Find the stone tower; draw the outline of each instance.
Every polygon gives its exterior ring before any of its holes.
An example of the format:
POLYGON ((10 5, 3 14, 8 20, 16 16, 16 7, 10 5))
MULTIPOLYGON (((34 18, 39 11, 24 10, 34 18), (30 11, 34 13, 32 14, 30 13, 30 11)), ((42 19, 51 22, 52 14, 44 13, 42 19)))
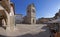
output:
POLYGON ((36 11, 35 6, 32 2, 32 4, 28 5, 27 10, 27 23, 30 24, 35 24, 36 22, 36 11))

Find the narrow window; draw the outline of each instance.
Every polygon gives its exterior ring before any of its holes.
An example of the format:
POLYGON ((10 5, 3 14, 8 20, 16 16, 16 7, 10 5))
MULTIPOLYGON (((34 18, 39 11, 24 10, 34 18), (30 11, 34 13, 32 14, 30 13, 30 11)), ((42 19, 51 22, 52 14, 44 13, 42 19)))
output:
POLYGON ((33 22, 34 24, 34 20, 33 18, 33 22))

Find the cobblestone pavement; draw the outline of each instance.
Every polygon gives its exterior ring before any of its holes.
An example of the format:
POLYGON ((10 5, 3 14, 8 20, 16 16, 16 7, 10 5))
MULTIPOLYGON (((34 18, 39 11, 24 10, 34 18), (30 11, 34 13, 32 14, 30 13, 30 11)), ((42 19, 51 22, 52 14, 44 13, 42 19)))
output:
POLYGON ((16 26, 16 30, 12 32, 8 31, 8 32, 4 30, 4 29, 0 27, 0 36, 7 37, 5 36, 9 37, 8 36, 14 37, 12 36, 17 37, 49 37, 49 31, 45 24, 43 26, 42 24, 38 25, 39 24, 35 25, 27 25, 21 24, 17 24, 16 26))

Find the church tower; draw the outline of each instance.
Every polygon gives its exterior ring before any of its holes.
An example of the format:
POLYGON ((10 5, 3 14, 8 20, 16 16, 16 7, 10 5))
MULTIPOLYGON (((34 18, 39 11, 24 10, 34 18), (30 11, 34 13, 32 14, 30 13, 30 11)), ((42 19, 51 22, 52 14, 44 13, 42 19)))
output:
POLYGON ((35 24, 36 22, 36 11, 35 6, 32 2, 32 4, 28 5, 27 10, 27 23, 31 24, 35 24))

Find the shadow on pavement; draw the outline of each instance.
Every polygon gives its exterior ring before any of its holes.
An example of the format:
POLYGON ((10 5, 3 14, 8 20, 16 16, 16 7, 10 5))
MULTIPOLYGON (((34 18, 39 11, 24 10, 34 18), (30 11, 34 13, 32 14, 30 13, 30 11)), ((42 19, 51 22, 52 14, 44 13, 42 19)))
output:
POLYGON ((0 35, 0 37, 6 37, 8 36, 0 35))
POLYGON ((41 32, 37 34, 29 34, 29 33, 24 35, 18 36, 16 37, 49 37, 49 35, 45 35, 44 33, 46 32, 41 32))
POLYGON ((40 29, 47 29, 47 26, 44 26, 40 29))

